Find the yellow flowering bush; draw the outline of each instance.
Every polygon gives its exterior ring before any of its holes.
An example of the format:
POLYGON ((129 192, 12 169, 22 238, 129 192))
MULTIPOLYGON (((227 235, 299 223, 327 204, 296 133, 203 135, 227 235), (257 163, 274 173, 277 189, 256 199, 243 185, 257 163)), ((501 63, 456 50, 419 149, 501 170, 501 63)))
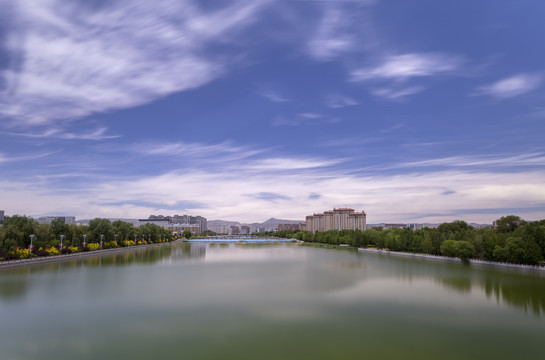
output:
POLYGON ((79 251, 79 248, 78 247, 70 246, 67 248, 71 251, 70 252, 74 253, 79 251))
POLYGON ((140 239, 138 242, 138 245, 142 245, 142 241, 140 239))
POLYGON ((12 253, 16 255, 20 258, 29 258, 30 256, 30 250, 27 248, 22 249, 18 248, 13 252, 12 253))
POLYGON ((87 243, 87 248, 91 251, 93 251, 99 249, 100 245, 97 243, 89 243, 88 245, 87 243))
POLYGON ((46 252, 50 255, 59 255, 60 253, 58 249, 52 246, 50 247, 45 249, 46 252))
POLYGON ((111 241, 107 243, 109 247, 114 248, 118 247, 117 243, 115 241, 111 241))

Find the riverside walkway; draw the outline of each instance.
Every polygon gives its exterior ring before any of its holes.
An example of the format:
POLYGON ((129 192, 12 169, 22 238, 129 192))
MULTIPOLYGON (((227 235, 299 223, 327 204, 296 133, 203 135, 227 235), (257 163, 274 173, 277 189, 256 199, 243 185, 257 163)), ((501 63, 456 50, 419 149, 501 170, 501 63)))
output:
POLYGON ((184 241, 181 239, 170 242, 158 243, 137 245, 124 247, 81 252, 66 254, 53 255, 21 259, 0 261, 0 270, 8 268, 20 267, 25 266, 41 264, 71 259, 76 258, 80 258, 117 253, 158 246, 177 243, 184 241))

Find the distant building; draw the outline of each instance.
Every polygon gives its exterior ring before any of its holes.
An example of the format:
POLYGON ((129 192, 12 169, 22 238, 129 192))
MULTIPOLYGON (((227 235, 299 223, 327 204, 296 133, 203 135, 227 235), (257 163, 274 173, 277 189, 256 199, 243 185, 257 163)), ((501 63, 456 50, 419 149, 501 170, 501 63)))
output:
POLYGON ((196 234, 200 233, 200 229, 198 225, 190 224, 169 224, 167 227, 168 230, 173 231, 180 232, 180 233, 184 231, 189 230, 191 233, 196 234))
POLYGON ((241 234, 240 233, 240 228, 238 226, 232 225, 230 227, 230 234, 235 235, 241 234))
POLYGON ((365 230, 366 228, 366 214, 362 209, 362 212, 355 212, 355 210, 350 208, 334 208, 333 210, 306 216, 305 229, 311 232, 334 230, 356 229, 365 230))
POLYGON ((152 224, 165 228, 166 230, 171 223, 169 220, 165 219, 139 219, 138 226, 141 226, 147 224, 152 224))
POLYGON ((240 228, 240 233, 243 234, 250 234, 250 227, 248 226, 242 225, 240 228))
POLYGON ((66 224, 75 224, 75 216, 41 216, 43 217, 39 217, 35 220, 37 220, 39 224, 50 224, 56 219, 60 219, 66 224))
POLYGON ((202 233, 208 230, 207 223, 207 219, 201 216, 179 215, 170 216, 156 215, 150 215, 148 219, 140 220, 139 221, 140 224, 151 223, 155 223, 160 226, 167 228, 171 224, 189 224, 198 226, 199 229, 197 233, 202 233))
POLYGON ((264 233, 265 231, 265 227, 257 227, 255 232, 258 233, 264 233))
POLYGON ((4 220, 4 214, 5 214, 4 210, 0 210, 0 225, 3 224, 4 220))
POLYGON ((299 226, 299 230, 305 231, 306 229, 306 224, 305 222, 301 222, 297 225, 299 226))
POLYGON ((277 231, 284 231, 295 230, 299 230, 299 224, 278 224, 277 229, 277 231))
POLYGON ((407 224, 384 224, 383 230, 390 229, 402 229, 407 227, 407 224))

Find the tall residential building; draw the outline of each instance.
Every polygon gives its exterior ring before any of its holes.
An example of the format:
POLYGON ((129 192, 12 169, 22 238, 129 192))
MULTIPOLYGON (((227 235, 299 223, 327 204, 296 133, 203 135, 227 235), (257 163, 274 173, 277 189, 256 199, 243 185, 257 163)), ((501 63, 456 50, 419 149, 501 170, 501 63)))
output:
POLYGON ((363 210, 359 213, 350 208, 335 208, 332 210, 306 216, 306 221, 304 225, 305 230, 310 232, 334 230, 356 229, 365 230, 366 228, 366 214, 363 210))
POLYGON ((4 210, 0 210, 0 225, 3 224, 4 218, 4 210))

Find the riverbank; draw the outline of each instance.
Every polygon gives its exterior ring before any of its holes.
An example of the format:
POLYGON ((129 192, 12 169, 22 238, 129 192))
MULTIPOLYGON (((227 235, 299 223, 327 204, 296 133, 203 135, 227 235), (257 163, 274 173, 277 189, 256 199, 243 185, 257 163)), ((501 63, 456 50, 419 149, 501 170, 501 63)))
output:
MULTIPOLYGON (((443 256, 439 256, 427 254, 412 253, 391 251, 387 250, 382 250, 370 248, 358 248, 358 251, 365 252, 376 253, 388 255, 427 259, 439 261, 445 261, 449 262, 462 263, 462 259, 443 256)), ((483 260, 475 259, 470 259, 469 264, 478 266, 489 267, 516 269, 534 271, 540 271, 545 272, 545 266, 538 266, 518 264, 495 262, 483 260)))
POLYGON ((80 258, 117 253, 152 247, 181 242, 183 242, 183 238, 170 242, 137 245, 125 247, 90 251, 56 255, 21 259, 0 261, 0 270, 5 269, 25 266, 41 264, 66 260, 76 258, 80 258))

